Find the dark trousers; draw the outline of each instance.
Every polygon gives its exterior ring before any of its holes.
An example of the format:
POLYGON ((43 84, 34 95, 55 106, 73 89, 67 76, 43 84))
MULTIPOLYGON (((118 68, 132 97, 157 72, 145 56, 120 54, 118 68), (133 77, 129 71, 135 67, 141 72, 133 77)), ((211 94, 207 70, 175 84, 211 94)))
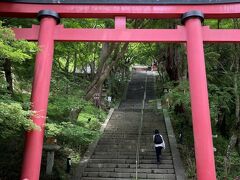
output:
POLYGON ((161 151, 163 147, 155 147, 156 152, 157 162, 160 162, 160 159, 161 151))

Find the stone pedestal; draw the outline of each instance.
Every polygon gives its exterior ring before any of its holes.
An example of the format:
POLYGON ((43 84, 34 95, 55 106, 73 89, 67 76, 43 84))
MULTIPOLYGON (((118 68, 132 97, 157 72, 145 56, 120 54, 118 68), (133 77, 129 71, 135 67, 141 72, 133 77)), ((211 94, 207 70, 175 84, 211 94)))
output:
POLYGON ((54 156, 55 150, 56 152, 59 148, 60 150, 60 146, 55 144, 47 144, 45 145, 44 146, 44 150, 48 151, 47 152, 47 160, 46 171, 46 175, 50 175, 52 174, 52 170, 54 163, 54 156))

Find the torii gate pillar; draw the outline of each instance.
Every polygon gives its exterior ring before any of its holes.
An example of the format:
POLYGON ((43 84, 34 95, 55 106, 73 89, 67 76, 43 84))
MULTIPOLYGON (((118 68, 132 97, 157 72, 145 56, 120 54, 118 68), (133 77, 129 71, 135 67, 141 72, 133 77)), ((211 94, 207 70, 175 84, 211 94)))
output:
POLYGON ((54 33, 56 24, 59 23, 59 16, 56 12, 48 10, 43 10, 38 13, 38 18, 40 21, 40 27, 38 40, 38 44, 40 49, 36 57, 35 66, 34 76, 32 88, 31 104, 31 108, 35 113, 31 118, 35 124, 39 126, 40 130, 38 129, 30 131, 26 133, 25 148, 21 176, 21 180, 39 180, 41 162, 43 142, 44 132, 47 110, 49 91, 53 58, 54 46, 54 33))
POLYGON ((195 154, 197 174, 197 180, 216 180, 215 168, 213 146, 211 125, 209 108, 208 95, 207 83, 205 65, 203 43, 202 27, 201 22, 204 18, 203 14, 198 11, 191 11, 186 13, 182 17, 182 23, 185 24, 187 36, 187 51, 188 67, 190 90, 191 99, 192 117, 194 138, 195 154))

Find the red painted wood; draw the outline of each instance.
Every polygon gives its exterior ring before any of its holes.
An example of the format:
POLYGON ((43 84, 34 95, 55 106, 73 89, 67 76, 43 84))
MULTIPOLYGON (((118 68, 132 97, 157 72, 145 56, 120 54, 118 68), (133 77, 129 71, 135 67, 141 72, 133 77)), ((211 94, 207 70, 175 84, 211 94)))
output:
POLYGON ((187 20, 185 24, 187 35, 187 56, 188 62, 189 82, 191 99, 192 119, 194 139, 194 146, 196 163, 197 175, 197 180, 216 180, 214 157, 212 137, 211 122, 210 115, 208 98, 208 94, 204 55, 203 43, 202 28, 200 19, 196 18, 192 18, 187 20))
POLYGON ((32 28, 13 28, 12 30, 14 31, 15 35, 15 36, 17 39, 21 39, 33 41, 37 41, 38 40, 39 28, 41 26, 37 25, 32 25, 32 28))
POLYGON ((40 169, 42 154, 44 131, 47 109, 50 84, 52 65, 54 45, 54 37, 53 39, 56 23, 55 19, 49 17, 45 17, 41 20, 40 24, 38 41, 40 49, 36 57, 34 76, 32 91, 31 101, 32 109, 35 113, 31 118, 35 124, 36 124, 41 128, 39 129, 33 130, 26 133, 25 148, 21 176, 21 180, 39 180, 40 169))
POLYGON ((227 42, 236 43, 240 42, 240 30, 238 29, 209 29, 209 27, 204 25, 202 33, 203 35, 203 41, 207 43, 225 43, 227 42))
POLYGON ((126 17, 122 16, 116 16, 115 19, 115 29, 126 29, 126 17))
MULTIPOLYGON (((180 27, 179 29, 173 29, 169 30, 165 29, 161 30, 153 29, 79 29, 65 28, 64 29, 62 25, 58 25, 55 32, 55 41, 82 41, 89 42, 87 41, 110 42, 155 42, 159 41, 164 42, 184 42, 186 38, 185 39, 185 35, 184 28, 180 27)), ((36 41, 38 37, 38 26, 33 26, 33 28, 15 28, 13 29, 16 35, 16 39, 24 39, 29 40, 36 41)))
MULTIPOLYGON (((186 32, 184 26, 180 26, 176 29, 81 29, 65 28, 61 25, 57 25, 54 37, 56 41, 74 41, 89 42, 93 41, 104 42, 161 42, 186 42, 186 32)), ((214 43, 219 42, 217 43, 234 42, 240 42, 240 29, 211 29, 210 30, 208 26, 204 26, 202 30, 203 36, 203 41, 207 43, 214 43)), ((32 28, 15 28, 13 29, 16 35, 16 39, 24 39, 28 40, 37 41, 38 37, 39 26, 34 25, 32 28)), ((118 28, 124 25, 119 25, 118 28)))
POLYGON ((227 4, 205 5, 65 5, 58 5, 30 4, 18 3, 0 2, 0 16, 15 17, 26 17, 35 18, 37 14, 40 10, 46 9, 50 9, 55 11, 60 14, 61 18, 85 18, 89 17, 94 18, 113 18, 116 16, 125 16, 128 18, 180 18, 183 13, 193 10, 197 10, 202 11, 206 18, 233 18, 240 17, 240 3, 227 4))

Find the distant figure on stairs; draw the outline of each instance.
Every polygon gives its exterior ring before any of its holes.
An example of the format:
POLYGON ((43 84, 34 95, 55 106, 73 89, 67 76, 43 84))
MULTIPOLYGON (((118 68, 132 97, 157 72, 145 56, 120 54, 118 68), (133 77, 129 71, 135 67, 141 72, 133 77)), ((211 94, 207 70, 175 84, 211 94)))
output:
POLYGON ((160 162, 160 157, 162 149, 165 149, 165 143, 163 138, 161 134, 160 134, 158 129, 157 129, 154 131, 153 140, 156 152, 157 162, 158 165, 160 162))

